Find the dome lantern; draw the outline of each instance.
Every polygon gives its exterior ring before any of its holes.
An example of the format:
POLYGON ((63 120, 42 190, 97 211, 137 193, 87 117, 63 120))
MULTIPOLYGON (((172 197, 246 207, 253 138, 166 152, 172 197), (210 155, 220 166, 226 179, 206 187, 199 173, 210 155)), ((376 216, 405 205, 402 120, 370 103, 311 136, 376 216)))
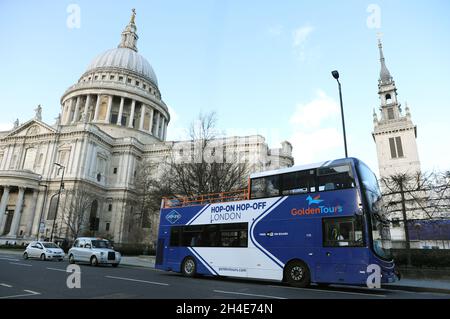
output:
POLYGON ((134 7, 132 10, 132 15, 129 23, 126 27, 122 33, 121 42, 118 47, 119 48, 127 48, 131 49, 136 52, 138 51, 137 48, 136 44, 139 37, 136 33, 137 29, 135 23, 135 19, 136 13, 134 7))

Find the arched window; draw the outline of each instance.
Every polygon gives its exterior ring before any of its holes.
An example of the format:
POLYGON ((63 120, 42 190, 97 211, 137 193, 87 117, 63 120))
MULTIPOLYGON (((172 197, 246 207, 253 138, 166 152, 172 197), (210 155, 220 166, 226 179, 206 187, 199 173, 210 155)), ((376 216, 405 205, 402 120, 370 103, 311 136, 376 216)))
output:
POLYGON ((33 148, 29 148, 26 150, 25 161, 24 159, 23 169, 25 170, 29 170, 33 171, 36 158, 36 148, 35 148, 31 147, 33 148))
POLYGON ((91 205, 89 222, 90 224, 90 230, 93 231, 98 231, 99 227, 99 218, 97 218, 98 205, 98 201, 96 200, 94 200, 91 205))
POLYGON ((385 98, 386 100, 386 104, 388 104, 392 103, 392 98, 390 94, 386 94, 385 98))

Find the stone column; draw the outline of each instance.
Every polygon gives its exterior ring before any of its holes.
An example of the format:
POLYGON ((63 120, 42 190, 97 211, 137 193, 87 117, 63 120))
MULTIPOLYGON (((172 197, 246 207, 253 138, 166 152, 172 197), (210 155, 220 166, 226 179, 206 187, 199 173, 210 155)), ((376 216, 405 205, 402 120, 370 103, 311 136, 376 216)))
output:
POLYGON ((119 112, 117 120, 117 125, 122 125, 121 123, 123 112, 124 101, 124 97, 121 97, 120 105, 119 110, 119 112))
POLYGON ((6 236, 14 237, 12 236, 16 237, 19 226, 24 197, 25 188, 23 187, 19 187, 19 191, 18 196, 15 207, 15 209, 11 226, 9 234, 6 236))
POLYGON ((137 101, 133 100, 132 100, 130 116, 129 120, 128 127, 133 128, 133 123, 135 111, 135 102, 137 101))
POLYGON ((142 130, 143 130, 144 122, 145 110, 146 106, 143 104, 141 104, 141 113, 140 120, 139 129, 142 130))
POLYGON ((66 100, 63 105, 63 110, 61 114, 61 123, 62 125, 66 124, 68 115, 69 112, 70 114, 70 105, 71 101, 70 100, 66 100))
POLYGON ((109 95, 111 96, 108 96, 108 104, 106 116, 105 121, 105 123, 110 123, 110 119, 112 106, 113 96, 109 95))
POLYGON ((157 112, 157 119, 156 124, 155 135, 158 139, 159 137, 159 130, 160 118, 160 114, 161 113, 157 112))
POLYGON ((35 189, 34 191, 33 189, 33 194, 31 204, 29 210, 29 215, 28 217, 29 219, 27 224, 26 233, 29 237, 30 235, 31 237, 33 224, 35 217, 36 209, 36 205, 39 192, 39 190, 35 189))
POLYGON ((165 125, 163 129, 163 140, 165 141, 166 140, 166 136, 168 123, 165 123, 165 125))
POLYGON ((88 110, 91 98, 91 96, 92 95, 88 94, 86 100, 84 108, 84 112, 85 120, 88 121, 88 110))
POLYGON ((76 98, 71 98, 69 102, 69 107, 67 113, 65 117, 65 121, 64 124, 70 124, 71 120, 72 122, 71 115, 72 111, 74 108, 74 104, 76 100, 76 98))
POLYGON ((165 123, 165 118, 166 117, 162 116, 162 120, 159 134, 160 136, 161 141, 163 139, 163 135, 165 123))
POLYGON ((3 194, 1 199, 0 206, 0 237, 3 233, 6 222, 6 218, 5 214, 9 199, 9 195, 10 187, 8 186, 4 186, 3 194))
POLYGON ((99 93, 97 96, 96 106, 95 107, 94 118, 93 120, 94 122, 98 120, 99 107, 100 107, 101 96, 99 93))
POLYGON ((45 203, 45 199, 47 190, 44 191, 39 191, 39 194, 36 202, 36 206, 35 211, 36 211, 35 216, 33 223, 31 236, 33 237, 31 238, 38 238, 39 234, 40 225, 41 221, 45 218, 40 214, 43 213, 43 207, 45 203))
POLYGON ((150 110, 150 116, 149 129, 149 133, 152 134, 153 124, 154 109, 152 107, 150 110))
POLYGON ((81 101, 81 96, 77 96, 77 98, 75 108, 74 115, 72 121, 72 123, 74 123, 78 121, 79 110, 81 101))

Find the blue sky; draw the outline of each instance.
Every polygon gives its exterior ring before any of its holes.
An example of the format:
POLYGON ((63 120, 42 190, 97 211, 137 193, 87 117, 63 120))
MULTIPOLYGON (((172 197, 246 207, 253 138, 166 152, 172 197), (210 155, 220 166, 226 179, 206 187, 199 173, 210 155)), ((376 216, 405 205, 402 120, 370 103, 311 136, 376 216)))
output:
POLYGON ((252 1, 226 0, 166 1, 22 1, 2 0, 0 4, 0 36, 3 41, 0 56, 1 78, 0 130, 8 128, 17 117, 22 123, 33 117, 36 104, 43 105, 43 120, 52 124, 60 109, 60 97, 69 86, 75 83, 95 56, 118 45, 121 32, 129 20, 131 8, 136 8, 136 21, 139 37, 138 52, 148 59, 156 72, 163 99, 173 112, 168 132, 168 139, 183 138, 183 130, 199 112, 217 111, 219 128, 230 134, 263 134, 273 148, 282 140, 288 140, 293 144, 296 165, 343 156, 337 85, 330 73, 334 68, 340 71, 342 84, 349 154, 361 158, 377 171, 376 151, 372 136, 372 110, 379 107, 377 91, 379 63, 376 33, 382 31, 386 63, 397 84, 400 102, 409 104, 413 120, 418 127, 418 147, 423 169, 450 169, 450 149, 445 141, 450 134, 450 20, 448 16, 450 1, 416 1, 252 1), (66 11, 71 3, 80 7, 80 28, 68 28, 67 21, 70 14, 66 11), (379 15, 372 10, 374 4, 379 15))

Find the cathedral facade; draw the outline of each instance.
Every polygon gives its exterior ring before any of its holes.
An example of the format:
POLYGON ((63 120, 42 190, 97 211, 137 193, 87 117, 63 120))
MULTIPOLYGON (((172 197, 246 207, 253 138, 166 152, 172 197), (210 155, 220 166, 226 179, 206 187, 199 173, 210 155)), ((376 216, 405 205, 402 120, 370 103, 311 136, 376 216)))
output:
MULTIPOLYGON (((61 98, 61 112, 52 126, 43 122, 41 116, 42 108, 38 106, 35 117, 21 124, 16 121, 12 130, 0 133, 0 244, 11 243, 19 244, 38 239, 71 239, 69 226, 64 222, 68 206, 73 205, 74 198, 66 195, 71 190, 83 190, 95 198, 89 206, 89 219, 85 227, 91 231, 91 235, 108 237, 116 243, 133 243, 131 231, 132 217, 139 208, 135 203, 136 192, 135 181, 139 164, 146 161, 163 162, 177 144, 184 144, 188 147, 189 141, 166 141, 167 129, 170 119, 170 113, 161 96, 156 76, 150 64, 137 50, 137 36, 134 11, 130 21, 122 33, 119 46, 97 56, 89 65, 76 84, 68 88, 61 98)), ((292 148, 289 142, 283 142, 280 148, 270 150, 263 136, 247 136, 229 137, 218 140, 229 151, 239 154, 249 154, 251 158, 251 171, 280 168, 293 165, 292 148)), ((149 228, 146 234, 155 234, 156 219, 149 228)), ((155 239, 149 235, 144 241, 151 242, 155 239)))

